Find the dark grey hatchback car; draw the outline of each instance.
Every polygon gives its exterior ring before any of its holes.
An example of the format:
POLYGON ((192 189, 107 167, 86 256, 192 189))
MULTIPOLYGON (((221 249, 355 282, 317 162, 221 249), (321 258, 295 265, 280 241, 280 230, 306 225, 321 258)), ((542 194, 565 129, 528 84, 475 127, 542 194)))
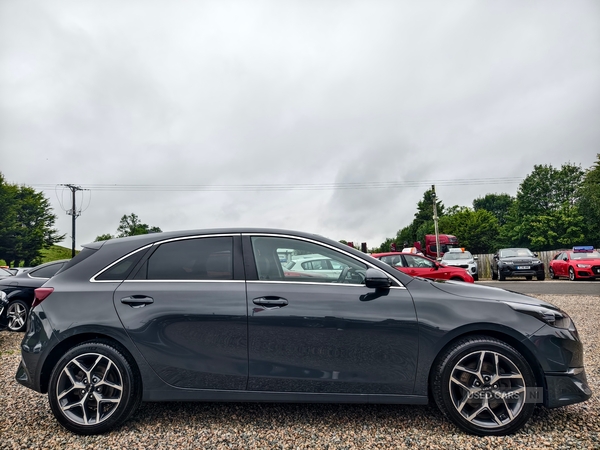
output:
POLYGON ((89 244, 56 275, 38 290, 22 345, 22 360, 15 377, 21 384, 47 395, 56 419, 67 429, 83 434, 104 433, 127 420, 142 401, 231 401, 390 403, 425 404, 432 399, 449 419, 465 431, 480 435, 498 435, 516 432, 530 417, 537 402, 552 408, 583 401, 591 396, 584 371, 582 345, 570 317, 552 305, 530 297, 493 288, 457 282, 438 282, 410 277, 352 248, 314 234, 266 229, 222 229, 152 234, 89 244), (309 255, 331 260, 332 269, 321 277, 318 266, 307 272, 286 271, 286 264, 309 255))

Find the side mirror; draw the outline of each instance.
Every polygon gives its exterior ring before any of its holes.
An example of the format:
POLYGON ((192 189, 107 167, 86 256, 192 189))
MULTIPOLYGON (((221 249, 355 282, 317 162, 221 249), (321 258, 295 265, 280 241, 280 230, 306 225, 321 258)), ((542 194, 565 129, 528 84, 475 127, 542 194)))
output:
POLYGON ((494 254, 493 258, 496 260, 499 259, 498 254, 494 254))
POLYGON ((478 257, 476 256, 473 257, 474 260, 478 260, 478 257))
POLYGON ((563 257, 563 261, 568 261, 568 257, 564 256, 566 257, 563 257))
POLYGON ((382 271, 377 269, 372 268, 368 268, 366 272, 365 283, 366 287, 371 288, 389 288, 391 285, 391 281, 389 277, 382 271))
POLYGON ((533 255, 537 258, 538 257, 538 253, 533 253, 533 255))
POLYGON ((442 261, 442 257, 440 257, 436 258, 437 261, 440 262, 442 261))

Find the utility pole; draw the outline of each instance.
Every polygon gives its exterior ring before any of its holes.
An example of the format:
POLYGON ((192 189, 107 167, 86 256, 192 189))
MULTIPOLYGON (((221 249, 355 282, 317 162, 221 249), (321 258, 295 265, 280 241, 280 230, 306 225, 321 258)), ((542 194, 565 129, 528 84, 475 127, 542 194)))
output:
POLYGON ((435 231, 437 260, 438 259, 440 258, 440 251, 439 232, 438 225, 437 204, 437 200, 435 188, 435 185, 432 185, 433 199, 433 215, 435 231))
POLYGON ((72 197, 72 209, 66 211, 67 215, 72 215, 72 252, 71 257, 75 257, 76 233, 76 219, 81 213, 81 211, 77 211, 76 206, 76 192, 85 190, 78 186, 71 184, 62 184, 66 187, 71 191, 72 197))

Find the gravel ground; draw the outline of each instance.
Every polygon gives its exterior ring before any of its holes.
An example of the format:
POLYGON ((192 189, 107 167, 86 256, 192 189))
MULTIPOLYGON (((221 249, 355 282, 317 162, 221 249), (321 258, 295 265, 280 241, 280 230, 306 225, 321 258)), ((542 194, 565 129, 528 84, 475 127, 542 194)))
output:
POLYGON ((545 295, 540 297, 566 310, 577 324, 585 349, 585 363, 589 383, 595 394, 588 402, 551 410, 538 408, 526 427, 514 436, 482 438, 464 434, 443 418, 434 406, 356 405, 169 403, 145 403, 132 418, 118 430, 105 435, 81 437, 64 430, 54 419, 45 396, 24 388, 13 379, 19 361, 19 345, 22 333, 0 332, 0 449, 40 448, 110 448, 145 449, 150 447, 224 449, 238 448, 351 449, 370 448, 374 449, 418 447, 423 448, 460 448, 469 449, 493 447, 497 449, 542 448, 600 448, 600 334, 597 329, 600 318, 600 296, 561 296, 545 295))

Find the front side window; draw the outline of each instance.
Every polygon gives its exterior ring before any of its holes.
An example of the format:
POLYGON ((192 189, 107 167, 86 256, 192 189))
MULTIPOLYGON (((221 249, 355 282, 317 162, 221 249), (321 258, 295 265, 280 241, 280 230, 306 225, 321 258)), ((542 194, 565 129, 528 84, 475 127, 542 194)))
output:
POLYGON ((337 251, 314 243, 290 238, 268 237, 252 237, 252 244, 259 280, 274 281, 317 282, 355 284, 364 284, 365 275, 367 267, 364 263, 337 251), (282 264, 278 256, 284 249, 288 252, 291 262, 282 264), (309 255, 317 255, 319 259, 310 259, 309 255))
POLYGON ((209 237, 204 238, 187 239, 160 244, 159 246, 142 266, 134 278, 140 280, 233 280, 233 237, 209 237))
POLYGON ((389 256, 385 256, 381 257, 381 261, 393 267, 403 267, 404 265, 402 258, 400 255, 391 255, 389 256))
POLYGON ((432 261, 418 256, 408 255, 403 255, 406 259, 408 267, 415 268, 431 268, 435 267, 435 263, 432 261))

